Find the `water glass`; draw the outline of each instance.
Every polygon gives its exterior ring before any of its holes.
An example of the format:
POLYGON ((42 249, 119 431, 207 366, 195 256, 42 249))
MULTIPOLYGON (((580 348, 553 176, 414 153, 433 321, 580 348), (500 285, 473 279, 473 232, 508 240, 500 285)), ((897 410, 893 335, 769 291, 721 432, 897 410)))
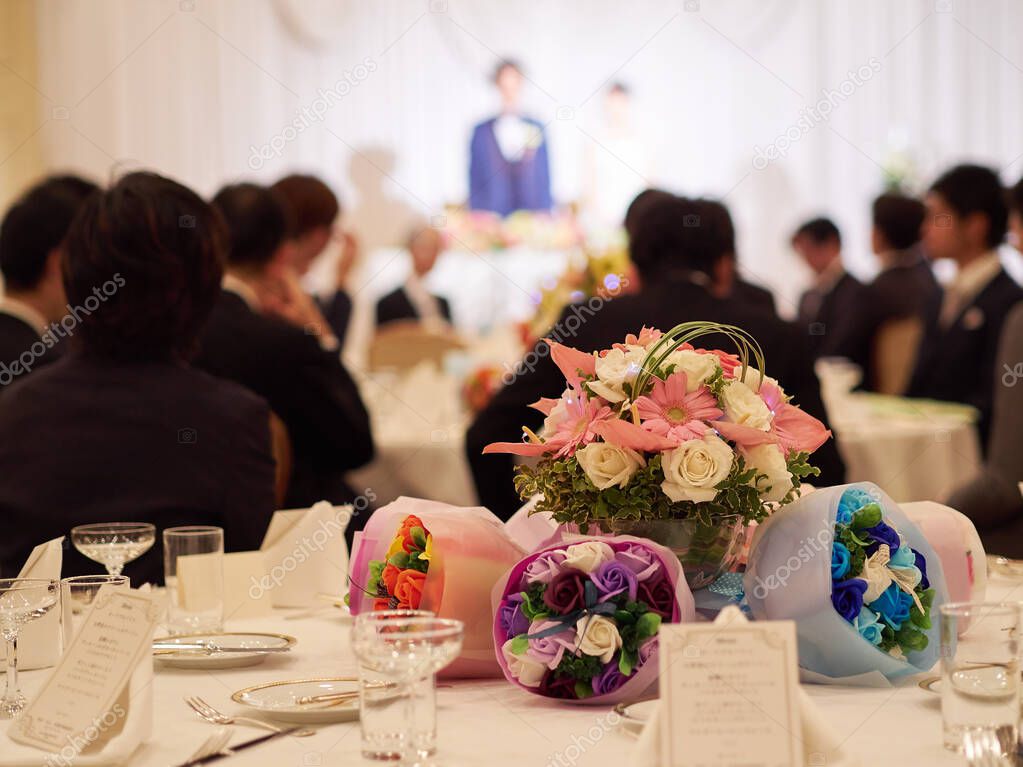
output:
POLYGON ((59 601, 59 582, 55 580, 23 578, 0 579, 0 634, 6 643, 6 684, 4 696, 0 703, 0 718, 7 719, 14 718, 25 708, 26 698, 20 691, 17 674, 17 643, 22 625, 46 615, 59 601))
POLYGON ((188 526, 165 529, 163 533, 165 573, 165 583, 169 596, 168 629, 171 634, 213 633, 223 631, 224 595, 224 582, 223 565, 224 557, 223 528, 210 526, 188 526))
POLYGON ((75 527, 71 530, 71 539, 74 546, 80 553, 92 560, 104 565, 109 575, 120 575, 125 565, 139 557, 151 548, 155 542, 156 530, 154 524, 131 522, 113 522, 83 525, 75 527))
POLYGON ((1016 751, 1020 713, 1020 670, 1019 666, 1021 615, 1021 605, 1016 603, 951 603, 940 606, 940 619, 942 681, 941 690, 944 746, 963 754, 963 736, 974 738, 982 733, 993 733, 1000 744, 1004 755, 1014 755, 1016 751))
POLYGON ((91 609, 101 589, 105 587, 113 589, 130 589, 130 579, 123 575, 84 575, 64 578, 60 581, 61 623, 63 647, 67 648, 91 609))
POLYGON ((463 623, 455 620, 416 616, 371 617, 359 615, 353 627, 352 642, 355 655, 377 682, 381 693, 389 693, 389 700, 370 697, 371 719, 382 715, 380 709, 388 705, 400 715, 390 720, 400 722, 399 734, 386 744, 387 750, 363 753, 370 758, 401 759, 405 765, 420 765, 436 748, 435 724, 436 712, 434 675, 453 661, 461 651, 464 629, 463 623))
MULTIPOLYGON (((360 689, 360 715, 362 742, 362 756, 376 760, 392 760, 400 758, 405 732, 402 727, 402 709, 406 704, 402 696, 408 694, 412 696, 416 723, 416 749, 431 754, 435 748, 436 734, 435 706, 431 703, 434 692, 434 679, 430 676, 413 682, 409 690, 398 691, 396 683, 361 662, 359 671, 360 689)), ((356 617, 356 623, 395 618, 434 618, 433 612, 422 610, 399 609, 363 613, 356 617)))

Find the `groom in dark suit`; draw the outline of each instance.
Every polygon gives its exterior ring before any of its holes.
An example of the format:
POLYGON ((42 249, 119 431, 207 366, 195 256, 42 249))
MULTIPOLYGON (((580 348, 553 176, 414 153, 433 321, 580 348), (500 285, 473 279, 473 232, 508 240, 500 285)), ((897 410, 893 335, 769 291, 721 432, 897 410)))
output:
POLYGON ((470 150, 469 208, 473 210, 491 211, 503 216, 518 210, 549 211, 552 206, 546 138, 542 124, 535 119, 523 116, 519 110, 523 76, 517 62, 505 60, 498 64, 493 78, 501 97, 501 113, 477 125, 474 130, 470 150))

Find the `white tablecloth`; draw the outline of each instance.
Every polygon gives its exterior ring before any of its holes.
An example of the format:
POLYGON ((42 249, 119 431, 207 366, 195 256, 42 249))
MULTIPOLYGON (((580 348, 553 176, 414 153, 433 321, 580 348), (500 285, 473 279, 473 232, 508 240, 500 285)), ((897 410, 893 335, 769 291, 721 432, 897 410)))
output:
MULTIPOLYGON (((629 765, 636 740, 613 724, 615 718, 610 709, 548 702, 500 680, 455 682, 453 687, 438 690, 438 760, 447 767, 485 765, 492 767, 540 767, 576 765, 629 765)), ((309 677, 355 674, 356 666, 348 645, 349 619, 337 611, 297 620, 287 620, 279 613, 267 619, 240 621, 228 627, 233 630, 259 630, 290 634, 299 639, 291 656, 272 657, 259 667, 218 671, 158 670, 154 681, 156 738, 136 753, 131 767, 164 767, 181 762, 212 732, 212 726, 202 722, 185 706, 182 697, 197 694, 228 713, 243 713, 229 698, 233 692, 256 683, 309 677)), ((917 687, 917 677, 896 688, 872 689, 808 685, 804 687, 829 722, 866 767, 916 767, 920 765, 962 765, 962 759, 941 748, 940 698, 917 687)), ((313 737, 275 741, 240 754, 231 761, 238 767, 273 764, 288 767, 312 767, 368 762, 361 759, 358 723, 326 725, 313 737)), ((1023 585, 996 579, 989 584, 989 599, 1023 599, 1023 585)), ((30 695, 42 682, 47 671, 23 673, 23 686, 30 695)), ((254 729, 238 726, 236 740, 255 737, 254 729)))

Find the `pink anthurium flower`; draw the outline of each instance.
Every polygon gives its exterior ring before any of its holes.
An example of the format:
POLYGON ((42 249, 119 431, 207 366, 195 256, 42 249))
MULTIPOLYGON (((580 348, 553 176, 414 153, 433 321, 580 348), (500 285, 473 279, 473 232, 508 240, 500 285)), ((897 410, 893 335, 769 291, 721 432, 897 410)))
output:
POLYGON ((687 373, 677 372, 668 376, 666 380, 654 379, 652 391, 636 400, 636 410, 642 421, 641 428, 672 440, 679 444, 688 440, 701 438, 708 429, 706 421, 713 421, 723 416, 723 411, 717 407, 717 400, 706 386, 687 394, 687 373))
POLYGON ((625 420, 616 418, 597 422, 593 428, 596 434, 601 437, 604 441, 619 447, 632 449, 641 452, 657 452, 671 449, 677 446, 675 442, 666 438, 648 431, 637 425, 625 420))
POLYGON ((551 357, 570 385, 575 385, 582 377, 595 375, 596 360, 592 354, 587 354, 577 349, 546 339, 551 351, 551 357))

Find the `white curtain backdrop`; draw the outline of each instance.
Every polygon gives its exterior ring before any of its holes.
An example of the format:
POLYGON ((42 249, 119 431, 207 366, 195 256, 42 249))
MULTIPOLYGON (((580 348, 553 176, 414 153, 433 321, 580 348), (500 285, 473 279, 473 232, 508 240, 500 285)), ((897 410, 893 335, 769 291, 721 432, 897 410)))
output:
POLYGON ((942 166, 968 159, 997 165, 1008 182, 1023 174, 1023 54, 1019 45, 1023 4, 1015 0, 657 0, 614 2, 610 0, 373 0, 42 0, 38 1, 40 128, 36 135, 48 168, 69 168, 104 178, 128 168, 152 167, 210 194, 224 181, 247 178, 268 182, 293 169, 320 173, 340 192, 349 221, 371 246, 399 240, 412 217, 434 215, 466 197, 468 135, 473 123, 495 109, 488 76, 498 56, 514 56, 527 68, 529 108, 549 125, 555 195, 563 203, 579 196, 580 160, 599 123, 602 88, 619 79, 634 89, 635 118, 655 161, 649 182, 692 194, 724 196, 738 222, 740 257, 748 274, 775 288, 786 311, 807 277, 788 249, 788 233, 801 218, 818 213, 833 215, 846 235, 848 264, 864 276, 875 268, 868 250, 869 200, 882 189, 883 167, 906 166, 918 184, 926 184, 942 166), (831 110, 826 120, 806 113, 831 91, 831 110), (754 161, 786 133, 775 159, 754 161), (274 142, 273 157, 259 160, 252 150, 274 142))

